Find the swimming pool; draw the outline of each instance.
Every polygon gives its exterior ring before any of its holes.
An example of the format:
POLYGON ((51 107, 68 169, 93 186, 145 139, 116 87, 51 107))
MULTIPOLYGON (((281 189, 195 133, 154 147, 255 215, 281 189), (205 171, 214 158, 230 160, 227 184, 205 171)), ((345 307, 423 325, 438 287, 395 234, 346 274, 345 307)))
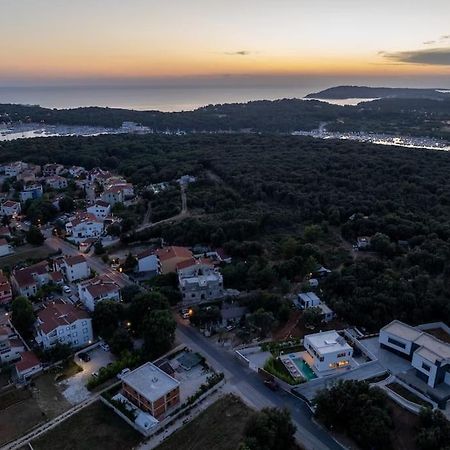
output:
POLYGON ((294 356, 290 356, 291 361, 294 363, 304 377, 308 381, 317 377, 313 371, 307 363, 301 358, 294 356))

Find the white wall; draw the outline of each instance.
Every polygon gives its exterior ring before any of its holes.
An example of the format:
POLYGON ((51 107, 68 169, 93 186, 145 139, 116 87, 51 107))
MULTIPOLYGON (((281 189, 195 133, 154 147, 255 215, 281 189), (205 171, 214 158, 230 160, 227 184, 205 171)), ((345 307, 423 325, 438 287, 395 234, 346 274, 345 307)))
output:
POLYGON ((392 335, 388 332, 384 330, 381 330, 379 336, 379 343, 391 348, 406 355, 411 355, 412 347, 412 342, 402 338, 392 335), (405 349, 391 342, 389 342, 389 338, 402 343, 405 345, 405 349))
POLYGON ((431 387, 434 387, 435 380, 437 372, 437 367, 416 353, 414 353, 413 356, 412 362, 412 366, 420 372, 428 376, 429 376, 427 384, 431 387), (429 371, 422 367, 423 363, 431 367, 429 371))

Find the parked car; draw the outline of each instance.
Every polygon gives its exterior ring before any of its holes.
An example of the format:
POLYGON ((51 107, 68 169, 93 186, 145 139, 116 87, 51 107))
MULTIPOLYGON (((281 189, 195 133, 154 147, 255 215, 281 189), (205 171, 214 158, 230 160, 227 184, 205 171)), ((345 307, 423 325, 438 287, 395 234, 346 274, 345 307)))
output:
POLYGON ((273 380, 264 380, 264 384, 270 389, 273 391, 277 391, 279 388, 279 386, 276 381, 272 379, 273 380))
POLYGON ((81 360, 85 362, 89 362, 91 359, 91 358, 88 353, 84 352, 80 352, 78 355, 81 360))
POLYGON ((71 292, 71 290, 69 286, 66 285, 63 287, 63 291, 68 294, 72 293, 71 292))
POLYGON ((103 342, 103 343, 100 344, 100 347, 105 351, 110 351, 110 348, 108 344, 103 342))
POLYGON ((118 375, 117 375, 120 380, 124 375, 125 375, 130 372, 130 369, 128 368, 123 369, 118 375))

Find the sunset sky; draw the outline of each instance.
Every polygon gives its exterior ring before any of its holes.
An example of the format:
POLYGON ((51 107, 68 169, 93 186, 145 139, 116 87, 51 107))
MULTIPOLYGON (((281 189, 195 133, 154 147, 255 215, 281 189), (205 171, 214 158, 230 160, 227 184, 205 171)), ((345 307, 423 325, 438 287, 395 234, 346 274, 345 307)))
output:
POLYGON ((223 78, 288 82, 297 77, 355 77, 371 79, 390 77, 402 80, 414 79, 430 85, 450 86, 450 0, 127 0, 0 0, 0 85, 112 82, 180 82, 184 80, 211 80, 223 78))

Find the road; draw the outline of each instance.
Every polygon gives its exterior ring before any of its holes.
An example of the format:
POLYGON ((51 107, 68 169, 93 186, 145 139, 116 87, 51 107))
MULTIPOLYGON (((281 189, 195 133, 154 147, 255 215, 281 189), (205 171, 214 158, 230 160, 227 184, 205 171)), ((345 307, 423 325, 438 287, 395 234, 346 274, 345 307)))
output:
POLYGON ((127 276, 113 269, 96 257, 89 254, 83 254, 73 245, 55 236, 51 236, 46 239, 46 244, 54 250, 61 249, 63 255, 77 255, 81 254, 84 255, 90 268, 99 274, 106 274, 121 287, 133 284, 128 278, 127 276))
POLYGON ((241 364, 236 357, 227 350, 219 348, 215 345, 177 317, 178 324, 177 331, 177 339, 196 351, 202 353, 216 370, 224 372, 231 391, 238 395, 248 404, 258 409, 269 407, 287 408, 291 412, 292 419, 297 428, 296 439, 309 450, 340 450, 344 448, 332 438, 327 431, 316 424, 312 419, 313 415, 308 406, 300 400, 281 390, 274 392, 267 388, 255 373, 241 364))

